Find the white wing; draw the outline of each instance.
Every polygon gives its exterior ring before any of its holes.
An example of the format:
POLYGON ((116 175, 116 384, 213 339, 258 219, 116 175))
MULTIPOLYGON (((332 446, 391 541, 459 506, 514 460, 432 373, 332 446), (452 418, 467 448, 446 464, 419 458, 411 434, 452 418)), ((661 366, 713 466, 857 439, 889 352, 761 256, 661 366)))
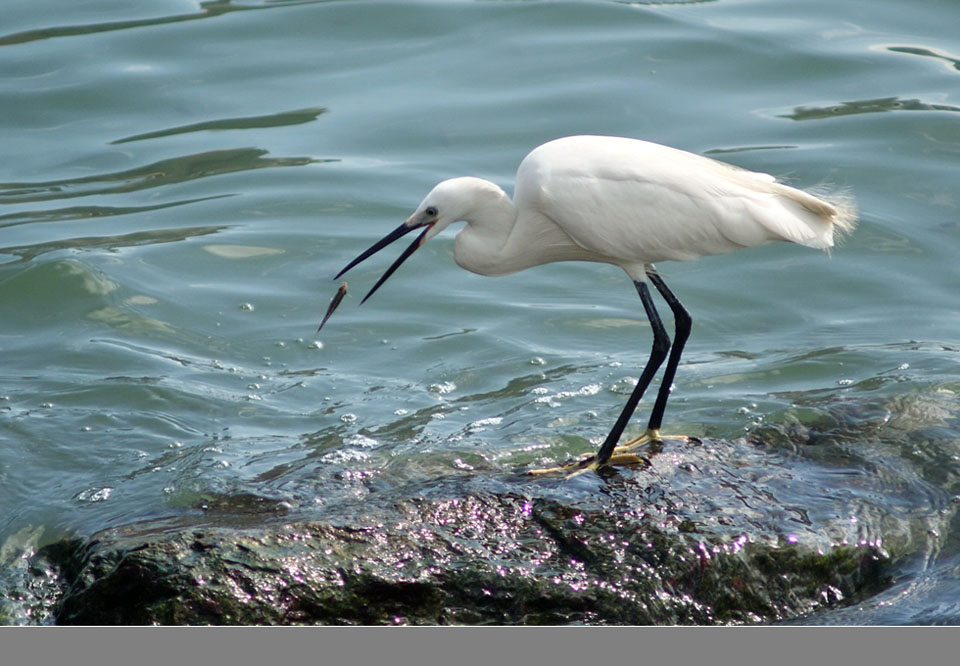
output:
POLYGON ((647 142, 616 137, 582 136, 561 138, 538 147, 527 156, 517 172, 517 207, 536 209, 551 219, 581 247, 622 264, 648 264, 666 260, 685 260, 783 240, 821 249, 832 247, 834 225, 848 224, 837 208, 805 192, 780 184, 770 175, 748 171, 687 152, 647 142))

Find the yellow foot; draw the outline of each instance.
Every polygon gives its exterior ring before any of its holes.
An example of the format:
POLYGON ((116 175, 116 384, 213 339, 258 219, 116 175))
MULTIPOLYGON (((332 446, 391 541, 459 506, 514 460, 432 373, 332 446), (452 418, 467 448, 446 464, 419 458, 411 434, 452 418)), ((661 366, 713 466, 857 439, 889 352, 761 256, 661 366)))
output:
POLYGON ((670 440, 676 440, 684 442, 699 442, 697 438, 680 435, 661 435, 659 429, 651 429, 646 430, 642 435, 633 439, 622 445, 615 447, 613 451, 614 456, 623 453, 629 452, 644 445, 658 443, 665 439, 670 440))
MULTIPOLYGON (((642 464, 649 465, 649 459, 632 452, 636 449, 647 444, 658 443, 664 439, 687 441, 700 441, 695 438, 679 435, 661 435, 658 429, 648 429, 644 434, 620 446, 615 447, 610 458, 603 466, 624 466, 642 464)), ((564 474, 566 480, 592 470, 598 470, 601 466, 596 463, 596 455, 581 456, 577 461, 554 467, 527 470, 525 474, 533 476, 556 474, 564 474)))
MULTIPOLYGON (((543 468, 527 470, 525 474, 533 476, 556 474, 564 474, 566 480, 589 471, 597 471, 601 466, 597 464, 595 455, 588 455, 575 462, 548 468, 543 468)), ((649 461, 645 457, 631 453, 618 453, 617 450, 603 466, 624 466, 641 464, 648 465, 649 461)))

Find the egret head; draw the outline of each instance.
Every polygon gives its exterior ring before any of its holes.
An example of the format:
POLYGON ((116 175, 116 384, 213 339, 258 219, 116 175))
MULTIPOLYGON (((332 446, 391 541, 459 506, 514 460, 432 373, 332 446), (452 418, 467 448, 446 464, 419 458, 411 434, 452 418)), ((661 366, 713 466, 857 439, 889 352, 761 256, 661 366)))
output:
POLYGON ((371 289, 361 302, 365 302, 397 269, 408 258, 427 241, 434 237, 453 222, 469 219, 472 213, 492 197, 501 197, 505 196, 502 190, 491 182, 477 178, 464 177, 445 180, 436 185, 424 199, 410 217, 386 236, 365 251, 337 274, 336 279, 358 264, 413 230, 424 229, 390 267, 371 289))

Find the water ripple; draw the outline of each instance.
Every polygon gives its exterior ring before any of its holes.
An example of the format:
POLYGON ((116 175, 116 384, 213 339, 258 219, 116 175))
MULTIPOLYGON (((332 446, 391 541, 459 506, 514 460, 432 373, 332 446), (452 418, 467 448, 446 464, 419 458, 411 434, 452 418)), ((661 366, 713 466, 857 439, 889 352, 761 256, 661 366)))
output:
POLYGON ((155 188, 223 174, 266 168, 300 166, 327 161, 304 157, 266 158, 267 150, 252 148, 236 148, 221 150, 212 150, 159 161, 131 169, 75 178, 33 182, 14 182, 0 183, 0 203, 10 204, 64 199, 87 196, 133 192, 150 188, 155 188))
POLYGON ((54 26, 23 31, 0 36, 0 46, 18 45, 35 41, 60 37, 67 37, 138 28, 216 17, 232 12, 311 4, 324 2, 328 0, 266 0, 261 3, 238 4, 232 0, 214 0, 200 3, 201 11, 193 13, 148 18, 136 20, 116 21, 75 25, 54 26))
POLYGON ((307 123, 316 120, 318 116, 328 111, 323 107, 316 107, 265 115, 231 118, 194 123, 187 125, 143 133, 115 140, 110 144, 120 144, 193 132, 206 131, 238 130, 260 128, 279 127, 307 123))

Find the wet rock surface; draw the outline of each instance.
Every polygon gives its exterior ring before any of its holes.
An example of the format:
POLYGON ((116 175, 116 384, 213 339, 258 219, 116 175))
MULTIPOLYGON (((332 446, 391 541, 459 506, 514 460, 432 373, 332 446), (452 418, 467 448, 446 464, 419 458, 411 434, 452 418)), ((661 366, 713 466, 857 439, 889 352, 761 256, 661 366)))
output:
POLYGON ((888 585, 892 558, 878 533, 867 538, 845 518, 832 525, 814 525, 809 517, 771 501, 779 483, 790 483, 772 467, 761 478, 750 472, 769 455, 753 443, 670 444, 675 450, 653 456, 651 466, 563 480, 530 480, 517 476, 466 474, 408 484, 328 508, 314 520, 282 520, 263 505, 255 528, 248 498, 235 504, 245 510, 231 513, 230 502, 222 498, 202 521, 142 523, 48 546, 34 556, 34 570, 56 580, 61 590, 50 616, 61 624, 660 624, 767 623, 858 600, 888 585), (715 465, 721 456, 740 455, 742 478, 732 478, 715 465))
POLYGON ((876 546, 840 546, 821 553, 791 544, 754 543, 711 538, 681 524, 674 531, 656 527, 632 509, 620 514, 574 508, 557 502, 474 490, 465 496, 459 483, 424 489, 429 497, 395 501, 364 521, 291 523, 269 528, 238 530, 221 527, 164 533, 144 524, 139 530, 117 532, 56 552, 68 588, 56 610, 56 621, 65 624, 407 624, 493 623, 523 624, 594 623, 611 624, 766 622, 861 598, 885 585, 888 558, 876 546))

